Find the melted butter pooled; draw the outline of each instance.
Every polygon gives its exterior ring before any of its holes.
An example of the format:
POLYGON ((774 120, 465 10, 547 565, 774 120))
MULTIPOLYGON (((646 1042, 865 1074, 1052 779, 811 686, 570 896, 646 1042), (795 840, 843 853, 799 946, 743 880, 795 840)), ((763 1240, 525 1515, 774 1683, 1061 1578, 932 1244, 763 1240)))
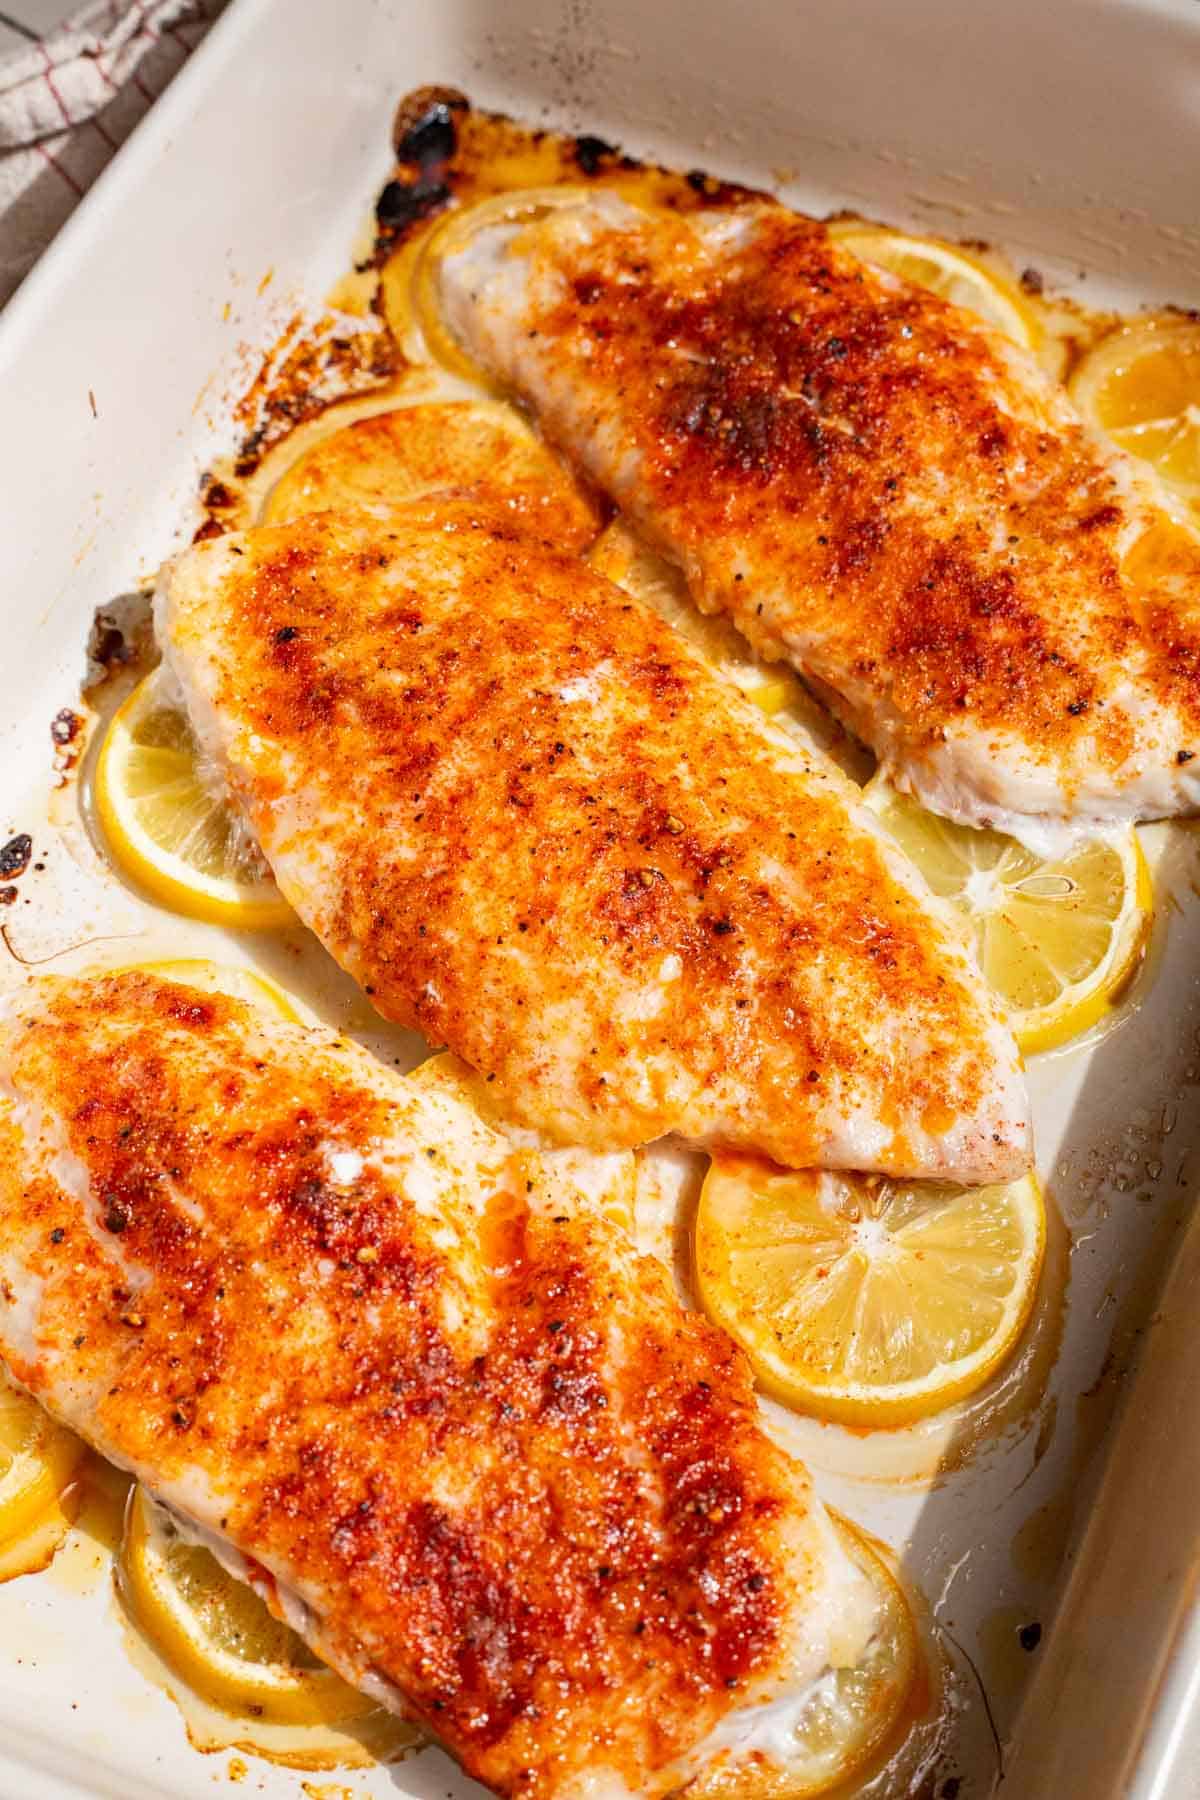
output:
POLYGON ((89 1594, 110 1577, 112 1561, 121 1539, 125 1509, 131 1478, 90 1451, 79 1474, 79 1501, 72 1532, 50 1569, 50 1579, 67 1592, 81 1596, 89 1594))

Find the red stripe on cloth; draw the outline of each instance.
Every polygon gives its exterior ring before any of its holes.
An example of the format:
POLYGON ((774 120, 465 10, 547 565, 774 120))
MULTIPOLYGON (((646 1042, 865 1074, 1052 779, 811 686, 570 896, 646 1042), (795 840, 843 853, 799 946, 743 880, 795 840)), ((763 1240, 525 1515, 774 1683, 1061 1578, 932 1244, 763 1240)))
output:
POLYGON ((65 125, 69 128, 73 127, 74 123, 55 82, 53 73, 54 65, 44 43, 39 42, 38 47, 45 65, 44 78, 62 116, 65 125))
POLYGON ((38 142, 33 146, 42 156, 48 165, 53 168, 72 190, 78 198, 82 198, 84 189, 57 159, 44 143, 38 142))
POLYGON ((133 10, 136 16, 135 31, 137 35, 145 34, 154 42, 159 41, 160 33, 147 16, 146 5, 146 0, 138 0, 133 10))
POLYGON ((95 66, 107 88, 114 94, 120 91, 104 64, 104 52, 99 52, 94 59, 95 66))
POLYGON ((118 146, 116 140, 104 125, 98 115, 93 115, 89 121, 110 151, 115 152, 118 146))

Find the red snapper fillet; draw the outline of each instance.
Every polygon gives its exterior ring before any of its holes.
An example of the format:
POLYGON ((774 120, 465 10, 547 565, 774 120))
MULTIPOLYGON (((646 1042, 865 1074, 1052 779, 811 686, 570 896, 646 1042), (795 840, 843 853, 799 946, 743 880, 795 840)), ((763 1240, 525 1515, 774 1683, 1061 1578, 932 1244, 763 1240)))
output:
POLYGON ((849 727, 876 752, 890 777, 938 812, 1013 832, 1038 849, 1108 824, 1194 812, 1200 802, 1200 544, 1168 519, 1158 483, 1086 425, 1030 355, 980 319, 841 250, 819 223, 772 205, 680 215, 639 209, 613 194, 593 193, 530 222, 485 225, 442 260, 439 287, 447 319, 471 354, 530 405, 547 437, 571 453, 658 549, 681 565, 700 607, 728 613, 761 652, 790 660, 849 727))
POLYGON ((451 496, 382 514, 329 512, 198 544, 167 569, 156 600, 157 634, 206 754, 261 846, 287 899, 384 1014, 449 1047, 489 1080, 507 1115, 553 1140, 611 1150, 677 1133, 694 1143, 755 1149, 788 1166, 830 1165, 985 1182, 1020 1173, 1029 1159, 1028 1102, 1013 1040, 967 951, 961 929, 861 805, 859 794, 827 758, 770 724, 655 613, 581 564, 471 500, 451 496))
POLYGON ((846 1554, 803 1469, 762 1433, 744 1358, 716 1329, 680 1308, 661 1265, 638 1254, 614 1216, 630 1203, 632 1157, 521 1150, 479 1119, 455 1084, 400 1078, 331 1033, 279 1021, 240 1001, 137 972, 31 984, 0 1017, 0 1354, 19 1382, 102 1454, 133 1473, 353 1684, 427 1727, 472 1774, 504 1795, 615 1797, 663 1792, 726 1756, 780 1744, 822 1676, 860 1660, 877 1630, 880 1595, 846 1554))

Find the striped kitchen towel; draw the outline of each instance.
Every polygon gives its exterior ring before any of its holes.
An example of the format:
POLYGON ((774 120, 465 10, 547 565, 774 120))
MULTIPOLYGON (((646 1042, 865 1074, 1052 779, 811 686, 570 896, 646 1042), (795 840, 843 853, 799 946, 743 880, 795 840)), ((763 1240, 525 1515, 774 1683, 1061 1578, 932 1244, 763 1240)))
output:
POLYGON ((32 42, 0 59, 0 304, 7 299, 127 136, 181 66, 225 5, 227 0, 89 0, 48 38, 32 42))

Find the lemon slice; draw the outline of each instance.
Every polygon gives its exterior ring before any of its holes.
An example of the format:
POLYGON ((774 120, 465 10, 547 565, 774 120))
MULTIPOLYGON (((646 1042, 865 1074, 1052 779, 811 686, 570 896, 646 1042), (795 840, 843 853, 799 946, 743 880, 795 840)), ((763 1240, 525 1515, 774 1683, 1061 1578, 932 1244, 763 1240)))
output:
POLYGON ((251 929, 275 927, 292 921, 295 917, 258 855, 246 849, 233 814, 208 790, 198 770, 196 745, 186 718, 169 694, 165 675, 160 668, 143 680, 114 716, 100 750, 95 777, 95 808, 107 844, 120 869, 143 886, 154 899, 173 910, 214 923, 251 929))
POLYGON ((902 795, 877 774, 863 796, 936 893, 961 909, 973 931, 977 956, 985 977, 1006 1005, 1018 1045, 1026 1055, 1056 1047, 1095 1025, 1121 996, 1141 961, 1153 912, 1150 874, 1133 828, 1116 837, 1087 841, 1053 859, 1041 859, 1001 832, 962 826, 938 817, 902 795))
POLYGON ((72 1480, 84 1455, 84 1445, 75 1435, 51 1419, 34 1400, 17 1388, 6 1375, 0 1372, 0 1572, 18 1573, 25 1538, 40 1532, 55 1513, 62 1519, 62 1536, 71 1523, 58 1504, 72 1480))
POLYGON ((918 1682, 920 1654, 917 1628, 903 1591, 880 1554, 856 1527, 836 1513, 829 1514, 845 1551, 876 1591, 876 1624, 864 1658, 851 1667, 830 1670, 817 1682, 792 1731, 785 1762, 774 1762, 761 1753, 719 1757, 683 1790, 689 1795, 718 1800, 807 1800, 868 1774, 894 1748, 918 1682))
POLYGON ((829 755, 860 787, 874 766, 874 759, 855 744, 788 665, 758 654, 727 615, 703 613, 693 600, 682 571, 658 555, 619 517, 602 531, 587 554, 587 561, 601 574, 651 607, 702 653, 710 664, 776 722, 829 755))
POLYGON ((124 965, 205 992, 216 992, 243 1000, 288 1022, 301 1022, 301 1015, 289 996, 272 980, 246 967, 218 963, 202 958, 191 959, 181 958, 124 965))
POLYGON ((569 551, 581 551, 596 536, 597 514, 565 467, 511 408, 495 402, 460 401, 418 403, 364 418, 319 441, 285 473, 268 496, 262 522, 275 523, 326 509, 395 504, 425 494, 466 487, 482 490, 569 551))
POLYGON ((334 1724, 364 1717, 375 1710, 374 1703, 321 1663, 293 1631, 274 1617, 263 1600, 249 1587, 226 1572, 209 1551, 184 1541, 169 1513, 138 1486, 131 1494, 117 1570, 118 1588, 125 1606, 166 1664, 204 1699, 230 1713, 246 1714, 270 1723, 334 1724))
POLYGON ((1106 336, 1082 359, 1071 378, 1068 390, 1081 412, 1116 443, 1152 467, 1195 524, 1200 524, 1200 320, 1168 316, 1125 324, 1106 336))
POLYGON ((786 666, 771 664, 756 656, 750 645, 726 616, 705 614, 693 603, 682 572, 659 556, 619 518, 608 525, 591 548, 587 560, 597 572, 651 606, 705 655, 709 662, 734 683, 769 716, 790 705, 802 708, 812 704, 802 685, 786 666))
POLYGON ((0 1540, 0 1583, 45 1570, 54 1560, 72 1529, 80 1507, 80 1491, 78 1485, 70 1482, 64 1492, 28 1523, 13 1538, 0 1540))
POLYGON ((401 251, 385 268, 381 284, 385 317, 398 343, 408 341, 415 323, 429 356, 448 370, 493 394, 504 394, 504 386, 470 357, 443 319, 439 290, 440 262, 445 255, 463 246, 478 229, 497 223, 531 223, 555 209, 592 198, 592 190, 576 185, 530 187, 492 195, 468 206, 446 213, 420 243, 420 251, 401 251))
POLYGON ((852 254, 983 318, 1023 347, 1037 351, 1045 335, 1039 319, 1015 283, 1007 280, 986 262, 964 250, 936 239, 920 237, 853 219, 832 221, 827 228, 832 238, 852 254))
POLYGON ((714 1158, 701 1192, 695 1230, 696 1283, 704 1310, 744 1348, 763 1387, 797 1410, 827 1420, 865 1427, 898 1426, 940 1410, 976 1390, 1010 1355, 1033 1306, 1042 1262, 1046 1226, 1040 1189, 1032 1176, 1005 1186, 966 1189, 826 1171, 786 1172, 753 1158, 725 1154, 714 1158))

